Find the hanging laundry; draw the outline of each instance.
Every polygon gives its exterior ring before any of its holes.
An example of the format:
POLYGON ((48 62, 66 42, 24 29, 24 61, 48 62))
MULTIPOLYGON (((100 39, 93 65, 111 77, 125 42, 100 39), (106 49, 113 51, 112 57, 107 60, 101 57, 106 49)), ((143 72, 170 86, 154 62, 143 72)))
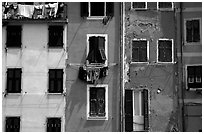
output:
POLYGON ((24 5, 18 4, 19 14, 20 15, 24 17, 31 18, 32 18, 34 11, 34 5, 24 5))
POLYGON ((51 17, 56 17, 56 15, 58 8, 58 3, 54 3, 52 4, 46 4, 45 7, 45 17, 47 18, 51 18, 49 17, 53 18, 51 17))
POLYGON ((33 18, 36 19, 40 18, 40 19, 44 18, 44 11, 45 5, 41 2, 35 2, 34 5, 34 9, 33 18))

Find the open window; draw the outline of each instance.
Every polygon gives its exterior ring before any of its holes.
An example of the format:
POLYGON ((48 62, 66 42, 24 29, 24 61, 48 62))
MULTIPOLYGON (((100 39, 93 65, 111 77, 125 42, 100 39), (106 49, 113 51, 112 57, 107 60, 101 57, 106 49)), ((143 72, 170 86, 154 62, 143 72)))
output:
POLYGON ((186 38, 185 36, 186 40, 186 43, 193 43, 200 42, 200 37, 201 39, 200 32, 200 19, 193 19, 191 20, 186 20, 185 22, 186 38))
POLYGON ((157 8, 160 10, 165 10, 163 11, 168 10, 173 10, 173 2, 157 2, 157 8))
POLYGON ((81 2, 81 17, 96 18, 102 18, 106 16, 110 16, 112 17, 114 13, 114 3, 112 2, 81 2))
POLYGON ((18 25, 13 25, 11 26, 7 26, 7 38, 6 47, 9 48, 11 47, 20 48, 22 43, 21 40, 22 27, 18 25))
POLYGON ((7 71, 7 85, 6 92, 9 93, 21 93, 21 78, 22 72, 21 68, 8 68, 7 71))
POLYGON ((20 117, 6 117, 5 130, 5 132, 20 132, 20 117))
POLYGON ((54 48, 58 47, 62 48, 63 46, 63 26, 57 25, 52 25, 54 26, 49 26, 49 30, 48 28, 49 32, 49 43, 48 41, 49 48, 55 47, 54 48))
POLYGON ((87 87, 88 92, 86 93, 88 93, 87 98, 87 119, 90 120, 107 120, 108 118, 108 95, 107 97, 108 90, 108 86, 106 85, 99 85, 95 86, 89 85, 87 87))
POLYGON ((61 132, 61 118, 55 117, 51 118, 47 118, 47 132, 61 132))
POLYGON ((141 62, 139 63, 143 62, 147 62, 148 60, 148 51, 149 53, 148 48, 148 41, 145 39, 136 39, 132 40, 132 63, 137 62, 141 62))
POLYGON ((139 10, 147 9, 147 2, 132 2, 131 5, 132 3, 131 7, 132 9, 139 10))
POLYGON ((63 93, 63 69, 49 69, 49 86, 48 93, 63 93))
POLYGON ((187 86, 189 90, 197 89, 201 89, 202 87, 202 66, 200 65, 196 65, 198 66, 187 66, 187 86))
POLYGON ((148 102, 149 104, 148 97, 148 91, 147 89, 139 90, 132 90, 126 89, 125 92, 125 131, 148 131, 149 129, 149 107, 148 102))
POLYGON ((167 63, 172 63, 173 61, 173 39, 159 39, 158 42, 158 54, 157 52, 158 57, 157 58, 158 62, 167 63))
POLYGON ((103 65, 107 66, 107 59, 108 61, 107 52, 107 35, 103 34, 105 35, 88 34, 87 37, 87 56, 86 61, 87 59, 87 65, 98 65, 105 66, 103 65))

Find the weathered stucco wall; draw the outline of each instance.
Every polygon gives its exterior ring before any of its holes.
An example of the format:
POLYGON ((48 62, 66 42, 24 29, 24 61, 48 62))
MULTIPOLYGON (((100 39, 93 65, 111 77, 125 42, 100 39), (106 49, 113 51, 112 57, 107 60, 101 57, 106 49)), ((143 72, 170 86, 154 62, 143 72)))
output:
POLYGON ((2 100, 2 127, 4 131, 5 125, 5 116, 21 116, 21 127, 20 131, 24 132, 29 131, 35 132, 36 131, 46 131, 46 117, 62 117, 62 131, 64 131, 64 125, 65 99, 63 95, 47 95, 48 85, 48 68, 65 68, 65 60, 66 54, 65 49, 48 49, 47 45, 48 41, 48 24, 20 24, 18 25, 22 25, 22 49, 16 49, 8 48, 6 52, 5 46, 6 40, 6 26, 2 27, 2 50, 3 54, 2 61, 3 67, 2 90, 5 94, 6 82, 6 68, 22 68, 22 77, 21 84, 22 94, 9 94, 7 95, 3 94, 2 100))
POLYGON ((119 26, 120 21, 119 10, 119 3, 114 3, 114 16, 105 26, 102 22, 102 20, 88 20, 85 18, 80 17, 80 2, 69 2, 68 13, 69 18, 68 29, 68 51, 67 72, 67 79, 66 84, 67 88, 66 105, 66 127, 65 131, 79 131, 83 132, 92 131, 104 131, 102 132, 111 131, 119 131, 120 105, 120 86, 119 79, 120 81, 119 68, 119 62, 120 38, 119 26), (108 38, 108 64, 109 66, 108 71, 108 75, 103 79, 98 81, 98 84, 108 84, 108 120, 87 120, 87 87, 87 83, 82 81, 78 79, 78 75, 79 67, 84 65, 86 60, 87 34, 107 34, 108 38))
POLYGON ((131 9, 131 3, 126 2, 125 5, 125 55, 126 59, 125 62, 125 66, 129 67, 129 71, 127 72, 128 78, 128 82, 125 83, 125 89, 138 88, 146 88, 150 91, 149 98, 150 102, 149 103, 149 123, 150 131, 170 131, 173 127, 177 125, 177 116, 176 114, 177 110, 177 100, 175 79, 176 77, 175 71, 176 63, 171 63, 167 64, 163 63, 160 64, 156 63, 157 59, 157 40, 160 38, 166 38, 175 40, 175 26, 174 11, 158 11, 156 7, 156 3, 149 3, 146 10, 139 10, 141 11, 131 9), (131 63, 131 43, 133 38, 143 39, 147 39, 149 42, 149 59, 148 63, 140 64, 142 63, 131 63), (160 93, 156 92, 161 89, 160 93))

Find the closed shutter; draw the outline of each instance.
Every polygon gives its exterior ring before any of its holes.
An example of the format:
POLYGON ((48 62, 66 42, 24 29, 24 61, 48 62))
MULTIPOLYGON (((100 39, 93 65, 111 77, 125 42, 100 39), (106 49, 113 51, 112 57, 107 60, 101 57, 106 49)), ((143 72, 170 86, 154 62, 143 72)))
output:
POLYGON ((49 70, 49 88, 48 92, 50 93, 54 93, 55 87, 55 71, 53 70, 49 70))
POLYGON ((88 9, 88 2, 82 2, 80 3, 81 9, 81 17, 88 17, 89 14, 88 9))
POLYGON ((61 132, 61 118, 48 118, 47 121, 47 132, 61 132))
POLYGON ((19 132, 20 130, 20 117, 7 117, 6 120, 6 130, 4 131, 9 132, 19 132))
POLYGON ((15 92, 20 93, 21 91, 21 73, 22 73, 21 69, 15 69, 15 90, 16 88, 15 92))
POLYGON ((107 2, 106 5, 106 15, 112 17, 114 16, 114 2, 107 2))
POLYGON ((97 103, 97 89, 93 87, 91 87, 90 90, 90 99, 89 97, 90 101, 90 111, 89 115, 92 116, 97 116, 97 108, 98 110, 97 106, 98 108, 97 103))
POLYGON ((144 130, 149 130, 149 111, 148 98, 148 91, 149 90, 145 89, 143 91, 143 96, 144 110, 144 130))
POLYGON ((8 26, 7 29, 7 44, 6 42, 7 46, 8 47, 21 47, 21 37, 22 27, 20 26, 8 26))
POLYGON ((188 66, 187 69, 187 76, 188 80, 187 78, 188 85, 188 89, 191 88, 195 88, 195 79, 196 81, 195 77, 196 79, 195 74, 195 67, 193 66, 188 66), (191 82, 189 81, 190 77, 193 81, 191 82))
POLYGON ((60 69, 56 71, 56 80, 57 78, 56 83, 56 88, 58 93, 62 93, 63 91, 63 71, 64 70, 60 69))
POLYGON ((48 28, 49 32, 49 47, 62 47, 63 45, 63 26, 49 26, 49 30, 48 28))
POLYGON ((194 20, 193 23, 193 42, 199 42, 200 40, 200 27, 199 20, 194 20))
POLYGON ((105 88, 97 88, 97 103, 98 107, 97 105, 98 109, 98 113, 97 111, 99 117, 100 116, 105 116, 105 88))
POLYGON ((202 88, 202 81, 201 79, 201 82, 198 82, 195 80, 199 78, 202 79, 202 71, 202 66, 195 66, 195 79, 194 77, 195 81, 194 80, 195 84, 195 88, 202 88))
POLYGON ((126 132, 130 132, 133 131, 133 99, 132 90, 125 90, 125 130, 126 132))
POLYGON ((21 91, 21 73, 22 73, 21 69, 8 69, 7 72, 7 92, 10 93, 20 93, 21 91))
POLYGON ((186 41, 188 42, 192 42, 193 40, 193 34, 192 36, 193 28, 192 21, 187 21, 186 24, 186 33, 187 31, 186 36, 186 41))

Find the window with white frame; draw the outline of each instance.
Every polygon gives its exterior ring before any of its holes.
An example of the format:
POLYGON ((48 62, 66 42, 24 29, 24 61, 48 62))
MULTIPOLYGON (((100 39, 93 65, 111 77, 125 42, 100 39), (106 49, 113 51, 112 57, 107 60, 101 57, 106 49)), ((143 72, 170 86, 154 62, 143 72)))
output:
POLYGON ((156 7, 160 10, 172 10, 173 8, 173 2, 158 2, 157 5, 159 7, 156 7))
POLYGON ((136 90, 132 90, 126 89, 125 92, 125 127, 125 131, 144 131, 149 129, 149 112, 148 90, 146 89, 136 90))
POLYGON ((186 20, 185 22, 186 38, 185 36, 186 40, 187 43, 200 42, 200 19, 193 19, 189 20, 186 20))
POLYGON ((158 54, 157 52, 158 57, 157 58, 158 62, 173 62, 173 39, 159 39, 158 42, 158 54))
POLYGON ((88 66, 89 65, 107 65, 108 56, 107 55, 107 35, 105 34, 88 34, 87 37, 87 58, 86 58, 88 66))
POLYGON ((96 86, 92 85, 88 85, 87 88, 87 119, 89 120, 96 119, 107 120, 108 118, 108 86, 106 85, 98 85, 96 86))
POLYGON ((145 39, 135 39, 133 40, 132 41, 132 60, 133 64, 135 62, 147 62, 148 60, 148 41, 145 39))
POLYGON ((135 10, 140 9, 147 9, 147 2, 132 2, 132 9, 137 9, 135 10))
POLYGON ((196 65, 198 66, 187 66, 187 85, 188 89, 193 88, 202 88, 202 66, 200 65, 196 65))
POLYGON ((81 17, 99 18, 103 18, 105 16, 113 16, 114 12, 114 3, 112 2, 81 2, 81 17))

